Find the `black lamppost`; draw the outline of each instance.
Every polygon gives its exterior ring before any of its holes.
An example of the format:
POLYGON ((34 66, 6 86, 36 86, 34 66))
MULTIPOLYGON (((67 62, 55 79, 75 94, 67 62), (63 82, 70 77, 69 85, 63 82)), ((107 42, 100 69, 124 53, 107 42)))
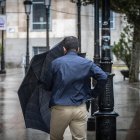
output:
POLYGON ((44 3, 46 7, 46 45, 48 51, 50 49, 49 42, 49 24, 50 12, 51 0, 44 0, 44 3))
MULTIPOLYGON (((77 4, 77 34, 79 41, 79 48, 80 48, 79 52, 81 53, 81 6, 83 5, 92 4, 90 3, 94 1, 92 0, 72 0, 70 1, 77 4)), ((84 52, 84 54, 85 54, 85 53, 84 52)))
POLYGON ((79 52, 81 52, 81 0, 77 0, 77 26, 78 32, 79 46, 79 52))
POLYGON ((98 65, 100 64, 100 51, 99 36, 99 0, 94 0, 94 63, 98 65))
POLYGON ((96 140, 116 140, 116 118, 118 115, 117 113, 113 111, 114 109, 114 102, 113 83, 113 78, 114 74, 112 74, 112 64, 111 60, 110 41, 110 0, 102 0, 102 47, 101 60, 101 64, 100 62, 101 67, 104 71, 109 73, 109 75, 108 80, 106 85, 105 90, 99 97, 99 111, 95 113, 96 121, 96 140))
POLYGON ((29 60, 30 62, 29 56, 30 58, 29 53, 29 16, 31 12, 31 8, 32 2, 31 0, 25 0, 24 3, 25 8, 25 12, 27 16, 27 35, 26 40, 27 38, 26 43, 26 59, 25 70, 25 74, 27 72, 29 65, 29 60))
MULTIPOLYGON (((94 0, 94 56, 93 60, 94 58, 94 63, 98 65, 100 65, 100 53, 99 38, 99 0, 94 0)), ((95 130, 95 118, 94 114, 98 109, 98 99, 94 99, 90 101, 91 105, 91 115, 88 119, 87 124, 87 130, 91 131, 95 130)), ((89 0, 87 4, 93 4, 93 0, 89 0)), ((93 86, 95 82, 94 83, 94 78, 93 81, 93 86)))
MULTIPOLYGON (((1 67, 0 74, 5 74, 6 73, 5 66, 5 59, 4 46, 4 30, 2 30, 2 42, 1 55, 1 67)), ((4 14, 5 4, 6 6, 6 1, 4 0, 0 0, 0 7, 3 9, 1 10, 2 16, 4 14)))
POLYGON ((72 0, 70 1, 77 4, 77 34, 79 41, 79 51, 81 54, 81 5, 83 4, 83 0, 72 0))

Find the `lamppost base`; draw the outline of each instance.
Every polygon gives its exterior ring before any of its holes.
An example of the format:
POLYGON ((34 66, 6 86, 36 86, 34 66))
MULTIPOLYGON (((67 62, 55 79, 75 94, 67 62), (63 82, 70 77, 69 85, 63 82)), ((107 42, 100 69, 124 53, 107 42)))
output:
POLYGON ((6 71, 4 70, 0 70, 0 74, 6 74, 6 71))
POLYGON ((87 125, 87 130, 90 131, 95 131, 95 117, 90 116, 92 117, 88 118, 87 125))
POLYGON ((110 140, 116 140, 116 118, 118 115, 119 114, 113 111, 111 112, 101 112, 99 111, 94 114, 96 119, 96 140, 104 140, 106 138, 110 140))

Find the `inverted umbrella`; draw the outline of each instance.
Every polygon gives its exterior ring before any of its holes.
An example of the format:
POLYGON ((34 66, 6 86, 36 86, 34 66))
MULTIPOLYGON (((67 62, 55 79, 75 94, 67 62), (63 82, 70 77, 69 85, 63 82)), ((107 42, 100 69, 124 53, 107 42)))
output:
POLYGON ((50 92, 46 91, 43 87, 41 81, 41 80, 46 72, 49 72, 47 69, 50 63, 55 59, 59 57, 64 55, 63 46, 63 41, 62 41, 59 43, 53 48, 47 52, 41 54, 35 55, 31 61, 29 68, 22 82, 20 88, 19 86, 18 94, 22 110, 25 122, 26 129, 27 128, 31 128, 40 130, 44 131, 48 133, 50 132, 50 109, 48 103, 49 105, 50 96, 50 92))

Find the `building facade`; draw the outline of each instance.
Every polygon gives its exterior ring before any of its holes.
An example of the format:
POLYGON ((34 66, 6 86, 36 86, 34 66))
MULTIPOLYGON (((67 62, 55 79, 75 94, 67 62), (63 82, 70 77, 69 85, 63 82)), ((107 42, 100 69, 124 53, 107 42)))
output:
MULTIPOLYGON (((6 0, 6 11, 7 27, 5 31, 5 40, 4 38, 5 46, 4 44, 5 50, 5 59, 6 63, 16 66, 21 66, 25 63, 26 49, 26 16, 23 3, 23 0, 6 0)), ((70 0, 52 0, 50 11, 50 23, 49 21, 50 27, 50 48, 63 39, 64 37, 74 35, 72 36, 77 36, 77 7, 75 3, 70 2, 70 0)), ((46 15, 45 11, 44 0, 32 0, 33 4, 30 16, 29 37, 29 45, 30 59, 36 54, 46 51, 46 15)), ((92 60, 94 51, 94 5, 81 6, 81 45, 82 43, 81 50, 82 52, 86 53, 86 57, 92 60)), ((122 27, 122 16, 116 13, 111 12, 111 44, 118 41, 122 27)))

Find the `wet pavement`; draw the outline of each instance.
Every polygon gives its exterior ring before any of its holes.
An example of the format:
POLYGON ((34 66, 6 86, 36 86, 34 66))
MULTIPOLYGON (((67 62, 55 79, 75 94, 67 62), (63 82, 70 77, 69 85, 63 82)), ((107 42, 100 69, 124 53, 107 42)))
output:
MULTIPOLYGON (((24 69, 20 68, 16 69, 7 69, 7 74, 5 75, 0 75, 0 140, 49 140, 49 135, 41 131, 30 129, 25 129, 24 121, 23 118, 19 101, 17 94, 17 91, 21 83, 24 76, 24 69)), ((117 117, 117 140, 140 140, 140 83, 129 84, 127 78, 124 82, 123 78, 120 73, 118 68, 114 68, 114 73, 116 74, 114 78, 114 89, 115 105, 115 109, 114 109, 118 114, 119 112, 119 117, 117 117)), ((95 132, 89 132, 88 130, 87 135, 87 140, 95 140, 95 132)), ((71 135, 69 131, 69 129, 67 129, 64 136, 64 140, 71 140, 71 135)))

